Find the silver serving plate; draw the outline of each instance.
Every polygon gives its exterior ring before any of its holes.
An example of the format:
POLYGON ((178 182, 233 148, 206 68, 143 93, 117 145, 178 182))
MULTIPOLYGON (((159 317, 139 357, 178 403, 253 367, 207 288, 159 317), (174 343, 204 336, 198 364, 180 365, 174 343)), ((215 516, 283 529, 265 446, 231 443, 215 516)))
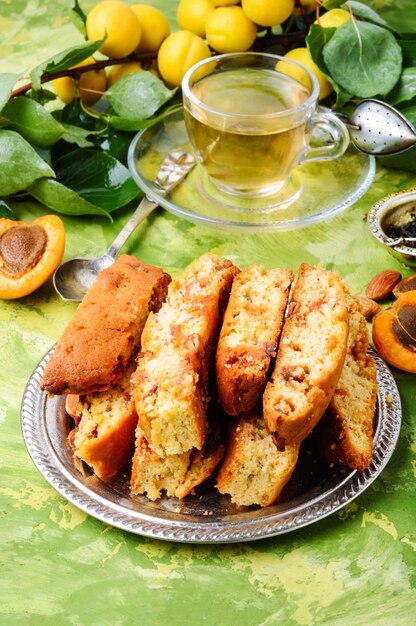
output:
POLYGON ((278 504, 266 508, 250 507, 237 507, 231 503, 229 497, 220 495, 208 481, 198 488, 195 495, 180 501, 174 498, 163 498, 157 502, 150 502, 145 496, 131 496, 129 489, 129 468, 106 483, 98 479, 82 466, 75 464, 66 438, 73 424, 65 411, 64 397, 48 395, 40 390, 40 381, 51 350, 37 366, 28 382, 22 401, 21 418, 23 436, 31 458, 42 475, 56 491, 81 510, 109 525, 140 535, 172 541, 202 543, 221 543, 243 541, 272 537, 313 523, 333 513, 361 494, 376 478, 386 465, 393 452, 399 435, 401 419, 401 406, 397 387, 389 369, 382 359, 373 353, 377 368, 377 379, 379 387, 375 427, 375 440, 373 461, 368 469, 360 472, 346 468, 321 464, 308 448, 308 440, 304 441, 298 465, 278 504))

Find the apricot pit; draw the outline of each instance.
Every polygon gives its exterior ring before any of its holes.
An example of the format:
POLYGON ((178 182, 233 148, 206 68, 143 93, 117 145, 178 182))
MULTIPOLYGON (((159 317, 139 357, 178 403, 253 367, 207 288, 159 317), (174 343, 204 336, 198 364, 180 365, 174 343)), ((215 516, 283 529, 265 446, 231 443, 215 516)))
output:
POLYGON ((47 215, 28 223, 6 219, 0 219, 0 298, 11 299, 23 297, 33 292, 51 276, 60 263, 65 247, 65 233, 63 224, 60 218, 54 215, 47 215))

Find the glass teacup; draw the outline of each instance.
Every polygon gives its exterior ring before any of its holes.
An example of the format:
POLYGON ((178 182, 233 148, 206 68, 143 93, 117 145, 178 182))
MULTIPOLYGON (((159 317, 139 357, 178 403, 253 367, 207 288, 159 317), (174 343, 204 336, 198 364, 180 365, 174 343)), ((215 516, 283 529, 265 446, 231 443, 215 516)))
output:
MULTIPOLYGON (((188 135, 198 159, 205 169, 213 186, 222 193, 238 196, 261 197, 279 193, 289 181, 291 171, 299 164, 316 160, 337 158, 344 153, 349 143, 349 134, 343 123, 330 112, 316 112, 320 87, 314 75, 305 67, 294 61, 277 55, 247 52, 220 55, 198 62, 185 75, 182 84, 184 115, 188 135), (312 133, 325 137, 318 147, 310 147, 312 133)), ((299 190, 293 192, 295 197, 299 190)))

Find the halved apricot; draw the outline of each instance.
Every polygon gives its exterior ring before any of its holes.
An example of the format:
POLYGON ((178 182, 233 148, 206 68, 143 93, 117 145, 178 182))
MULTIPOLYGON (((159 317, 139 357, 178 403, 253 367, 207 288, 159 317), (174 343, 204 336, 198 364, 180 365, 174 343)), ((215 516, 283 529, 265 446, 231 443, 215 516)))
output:
POLYGON ((48 215, 39 218, 30 223, 0 218, 0 298, 11 299, 23 297, 33 292, 51 276, 60 263, 65 247, 65 234, 63 222, 58 216, 48 215))
POLYGON ((379 313, 373 318, 372 325, 372 335, 374 344, 377 351, 386 362, 404 371, 416 373, 416 289, 399 294, 398 298, 391 307, 379 313))

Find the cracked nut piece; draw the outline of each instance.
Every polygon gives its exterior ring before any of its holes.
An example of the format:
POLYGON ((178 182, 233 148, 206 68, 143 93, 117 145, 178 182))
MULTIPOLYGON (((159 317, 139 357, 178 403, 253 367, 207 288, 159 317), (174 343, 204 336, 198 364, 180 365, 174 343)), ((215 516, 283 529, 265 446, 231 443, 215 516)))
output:
POLYGON ((389 270, 383 270, 376 274, 368 284, 365 292, 367 297, 376 301, 385 299, 391 294, 394 288, 401 279, 401 274, 397 271, 387 269, 389 270))

